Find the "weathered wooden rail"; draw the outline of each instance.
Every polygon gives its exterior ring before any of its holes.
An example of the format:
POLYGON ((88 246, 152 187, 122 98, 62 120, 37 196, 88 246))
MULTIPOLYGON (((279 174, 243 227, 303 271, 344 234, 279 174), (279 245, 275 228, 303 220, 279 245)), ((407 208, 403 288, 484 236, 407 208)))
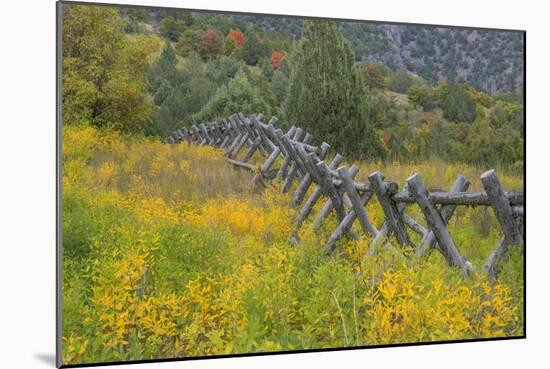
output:
POLYGON ((470 182, 461 175, 457 178, 449 192, 427 190, 420 175, 414 172, 407 180, 401 192, 397 183, 386 180, 381 172, 370 173, 367 183, 353 181, 359 168, 342 166, 344 159, 338 152, 327 165, 326 161, 330 145, 324 142, 317 146, 312 144, 313 136, 300 128, 293 126, 286 132, 275 128, 278 119, 274 117, 264 124, 262 114, 247 116, 239 112, 216 123, 204 123, 178 129, 165 139, 168 144, 175 144, 185 141, 192 144, 207 145, 223 149, 229 163, 256 172, 252 183, 257 186, 278 177, 282 180, 280 191, 284 193, 290 190, 294 181, 298 182, 291 203, 298 211, 293 241, 299 242, 298 231, 305 221, 311 214, 316 203, 324 198, 325 204, 315 218, 314 225, 318 227, 333 210, 340 223, 323 247, 328 253, 335 249, 337 241, 346 234, 354 238, 360 237, 350 229, 357 219, 363 232, 369 234, 372 240, 367 257, 375 253, 381 246, 393 248, 389 237, 394 236, 399 247, 413 247, 415 257, 421 257, 433 250, 439 251, 450 266, 459 267, 466 276, 474 269, 473 265, 461 255, 449 231, 447 226, 457 206, 488 206, 492 208, 502 231, 502 237, 484 264, 483 270, 492 277, 496 277, 500 263, 512 247, 518 247, 524 241, 524 191, 504 191, 494 169, 480 175, 485 192, 467 192, 470 182), (376 228, 367 215, 366 206, 373 198, 377 198, 386 218, 380 229, 376 228), (415 203, 420 207, 428 228, 423 226, 406 213, 406 206, 415 203), (248 162, 256 152, 266 158, 264 163, 259 167, 248 162), (409 231, 417 233, 422 237, 418 246, 411 241, 409 231), (272 168, 280 157, 280 167, 272 168), (312 186, 312 191, 307 199, 304 198, 312 186))

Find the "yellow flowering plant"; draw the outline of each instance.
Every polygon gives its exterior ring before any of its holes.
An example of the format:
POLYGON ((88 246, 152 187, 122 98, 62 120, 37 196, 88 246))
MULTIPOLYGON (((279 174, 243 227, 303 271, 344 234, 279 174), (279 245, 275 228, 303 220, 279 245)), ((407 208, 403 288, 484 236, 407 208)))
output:
MULTIPOLYGON (((495 282, 477 274, 465 279, 436 253, 421 261, 381 248, 375 255, 367 256, 370 241, 366 235, 357 241, 343 237, 332 256, 326 255, 320 247, 338 222, 332 213, 315 231, 309 219, 299 231, 300 245, 289 242, 294 230, 296 211, 288 206, 291 194, 280 194, 275 186, 251 193, 247 187, 254 174, 234 168, 226 163, 221 150, 188 144, 166 145, 152 138, 85 126, 65 126, 63 132, 63 364, 105 361, 169 358, 270 351, 372 345, 379 344, 522 335, 523 320, 520 255, 513 255, 503 266, 503 277, 495 282)), ((481 218, 495 219, 483 211, 458 209, 449 226, 455 240, 465 256, 479 266, 500 235, 479 225, 481 218)), ((426 180, 430 186, 449 187, 458 173, 475 169, 450 166, 443 172, 420 163, 422 173, 433 173, 426 180)), ((367 213, 378 228, 384 219, 380 206, 374 201, 367 206, 367 213)), ((385 168, 392 178, 403 179, 411 168, 401 165, 385 168)), ((520 179, 506 175, 502 180, 514 185, 520 179)), ((417 208, 406 209, 417 219, 422 218, 417 208)), ((324 204, 322 200, 315 206, 314 213, 324 204)))

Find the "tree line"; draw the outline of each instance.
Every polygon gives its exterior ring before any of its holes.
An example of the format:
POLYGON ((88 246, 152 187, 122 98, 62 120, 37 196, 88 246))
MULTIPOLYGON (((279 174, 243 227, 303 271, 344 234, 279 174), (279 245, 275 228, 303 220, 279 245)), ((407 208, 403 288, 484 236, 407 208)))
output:
POLYGON ((203 121, 213 121, 237 111, 247 114, 259 112, 280 117, 283 125, 297 124, 331 144, 340 152, 352 158, 409 161, 438 157, 446 160, 485 164, 502 163, 515 164, 523 161, 523 98, 516 93, 488 95, 465 83, 460 83, 444 78, 434 84, 420 76, 404 71, 395 71, 383 65, 356 62, 353 48, 335 22, 305 20, 301 39, 294 41, 282 38, 276 32, 246 23, 238 17, 170 10, 159 12, 157 26, 161 43, 149 15, 138 9, 70 5, 64 11, 63 108, 64 122, 69 124, 82 123, 162 136, 179 127, 203 121))

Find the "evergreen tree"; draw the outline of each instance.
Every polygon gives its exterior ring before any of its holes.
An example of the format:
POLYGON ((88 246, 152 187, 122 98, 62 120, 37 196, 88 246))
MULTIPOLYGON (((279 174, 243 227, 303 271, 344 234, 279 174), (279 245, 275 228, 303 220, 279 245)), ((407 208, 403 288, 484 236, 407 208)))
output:
MULTIPOLYGON (((203 75, 198 75, 188 80, 184 81, 176 88, 170 88, 170 94, 164 98, 160 107, 152 116, 151 124, 147 128, 146 133, 152 135, 165 136, 174 130, 190 123, 192 115, 198 112, 209 100, 216 91, 216 84, 203 75)), ((161 86, 154 98, 163 91, 164 87, 161 86)))
POLYGON ((171 84, 166 80, 162 80, 161 84, 159 88, 155 93, 153 99, 155 104, 157 105, 161 105, 168 96, 173 92, 173 88, 171 84))
POLYGON ((221 86, 212 97, 203 107, 199 113, 193 116, 193 120, 196 122, 210 121, 226 117, 237 112, 242 112, 246 115, 254 113, 263 113, 267 116, 271 115, 271 110, 269 106, 261 96, 258 90, 252 86, 244 72, 241 71, 226 85, 221 86))
POLYGON ((209 61, 206 65, 206 74, 207 78, 214 82, 219 86, 226 84, 229 80, 235 76, 242 64, 242 63, 238 61, 231 57, 227 57, 223 56, 223 57, 209 61))
POLYGON ((278 70, 274 72, 271 82, 271 89, 276 98, 277 104, 279 106, 284 102, 287 94, 288 82, 288 77, 281 71, 278 70))
POLYGON ((262 73, 270 82, 273 76, 273 70, 271 65, 267 58, 262 58, 260 61, 259 65, 262 71, 262 73))
POLYGON ((450 84, 446 84, 439 87, 437 93, 440 107, 442 108, 444 118, 454 122, 465 122, 470 123, 474 121, 477 114, 476 109, 476 105, 473 99, 462 85, 450 84))
POLYGON ((258 64, 260 57, 260 45, 257 39, 257 35, 249 35, 246 39, 243 48, 242 52, 243 54, 243 58, 246 63, 250 65, 254 65, 258 64))
POLYGON ((169 42, 166 42, 164 47, 158 60, 149 72, 149 79, 151 91, 154 93, 160 88, 163 81, 167 81, 174 87, 178 85, 178 71, 176 67, 177 61, 176 55, 172 47, 169 42))
POLYGON ((366 122, 367 104, 362 77, 359 71, 354 66, 354 55, 350 46, 337 29, 335 22, 319 21, 305 21, 303 36, 292 59, 289 93, 286 106, 286 117, 290 122, 298 124, 318 138, 333 144, 338 152, 355 157, 369 157, 382 156, 384 152, 383 146, 373 125, 366 122))
POLYGON ((274 113, 277 106, 277 98, 273 92, 270 85, 270 81, 262 73, 257 75, 253 75, 250 82, 253 86, 257 92, 260 98, 267 103, 269 107, 271 112, 274 113))

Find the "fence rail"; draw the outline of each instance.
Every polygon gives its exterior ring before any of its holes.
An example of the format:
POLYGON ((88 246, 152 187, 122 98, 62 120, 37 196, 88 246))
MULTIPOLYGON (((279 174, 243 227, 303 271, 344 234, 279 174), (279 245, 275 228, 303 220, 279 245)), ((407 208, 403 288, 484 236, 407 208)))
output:
POLYGON ((346 234, 354 238, 360 237, 351 229, 357 219, 363 232, 369 234, 373 240, 367 256, 374 254, 380 246, 394 248, 389 239, 393 235, 400 247, 408 246, 414 248, 414 257, 421 257, 433 250, 439 251, 450 266, 461 268, 465 276, 474 270, 473 265, 461 255, 449 231, 447 226, 457 206, 487 206, 492 208, 502 231, 502 237, 484 264, 483 270, 493 278, 497 275, 500 263, 512 247, 517 247, 524 241, 524 191, 505 191, 494 170, 489 170, 480 176, 485 192, 467 192, 470 182, 462 176, 458 177, 449 191, 428 191, 419 173, 413 173, 407 180, 401 192, 397 183, 389 181, 379 171, 369 174, 367 183, 353 181, 359 168, 342 165, 344 158, 337 152, 329 163, 325 163, 331 145, 325 142, 317 146, 312 144, 313 136, 298 127, 292 126, 286 133, 275 127, 278 120, 275 116, 264 124, 262 114, 246 116, 242 112, 225 118, 220 122, 204 123, 178 129, 166 138, 166 143, 175 144, 185 141, 191 144, 208 145, 222 149, 229 163, 256 173, 251 184, 261 186, 278 177, 282 180, 280 191, 284 193, 291 189, 294 182, 299 182, 292 197, 292 206, 299 208, 292 242, 299 242, 298 231, 306 219, 311 216, 314 205, 325 198, 325 202, 314 221, 314 225, 318 227, 331 212, 335 212, 339 224, 323 247, 328 253, 335 249, 337 241, 346 234), (380 229, 376 228, 367 215, 366 206, 373 198, 377 198, 386 218, 380 229), (406 213, 406 207, 411 204, 418 204, 426 221, 427 229, 406 213), (259 167, 248 162, 256 152, 266 158, 264 163, 259 167), (410 230, 421 235, 421 242, 415 246, 409 235, 410 230), (280 157, 283 161, 279 168, 272 168, 280 157), (305 196, 312 186, 313 190, 306 200, 305 196))

